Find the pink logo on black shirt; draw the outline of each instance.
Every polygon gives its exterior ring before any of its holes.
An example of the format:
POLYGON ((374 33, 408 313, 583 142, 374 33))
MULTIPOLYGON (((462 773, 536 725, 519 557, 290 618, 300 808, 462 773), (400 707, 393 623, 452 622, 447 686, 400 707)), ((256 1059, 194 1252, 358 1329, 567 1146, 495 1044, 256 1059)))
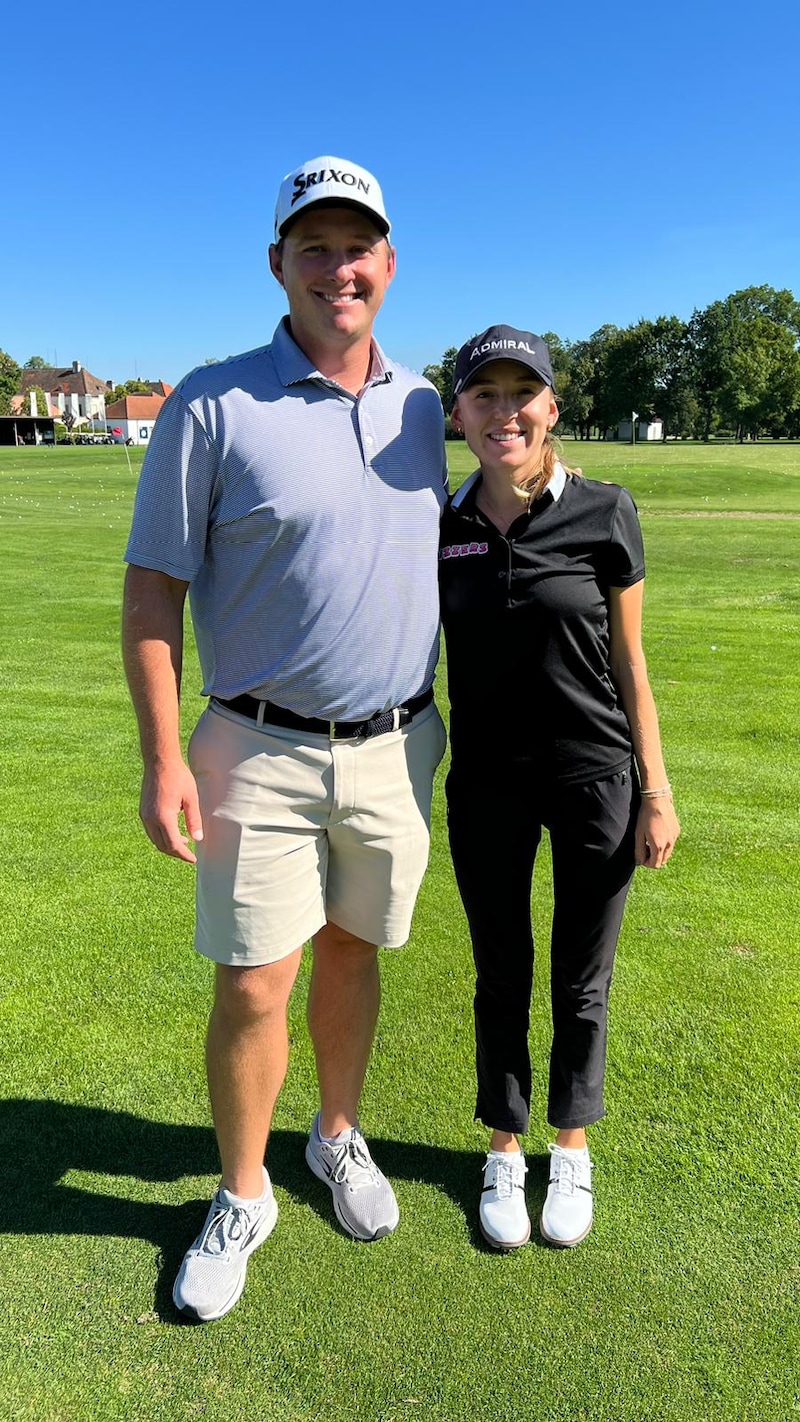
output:
POLYGON ((449 545, 442 548, 439 554, 440 559, 447 559, 455 557, 461 557, 473 555, 480 555, 488 553, 488 543, 475 541, 469 543, 449 545))

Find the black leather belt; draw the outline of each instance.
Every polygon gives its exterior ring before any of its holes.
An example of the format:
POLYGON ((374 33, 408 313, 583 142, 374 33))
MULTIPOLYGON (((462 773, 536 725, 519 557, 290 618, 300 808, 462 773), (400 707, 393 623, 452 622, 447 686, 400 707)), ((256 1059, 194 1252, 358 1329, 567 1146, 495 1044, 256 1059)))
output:
POLYGON ((366 739, 395 730, 410 723, 415 715, 433 701, 433 689, 430 688, 419 696, 392 710, 376 714, 360 722, 333 722, 318 718, 305 718, 273 703, 245 694, 226 700, 217 697, 213 698, 218 704, 253 720, 260 726, 264 723, 305 732, 327 735, 331 740, 358 738, 366 739))

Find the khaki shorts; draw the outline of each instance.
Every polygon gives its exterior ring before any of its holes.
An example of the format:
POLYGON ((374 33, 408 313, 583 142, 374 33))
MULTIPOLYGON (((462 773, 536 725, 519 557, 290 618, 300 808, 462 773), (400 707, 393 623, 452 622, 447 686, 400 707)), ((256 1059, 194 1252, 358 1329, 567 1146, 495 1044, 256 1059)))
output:
POLYGON ((276 961, 297 949, 329 921, 371 943, 397 948, 407 941, 415 901, 427 863, 433 774, 445 751, 446 731, 434 702, 419 713, 408 727, 365 740, 331 741, 326 737, 265 725, 260 728, 246 718, 211 701, 189 741, 189 763, 198 785, 204 837, 197 845, 197 912, 195 946, 201 954, 221 964, 254 966, 276 961))

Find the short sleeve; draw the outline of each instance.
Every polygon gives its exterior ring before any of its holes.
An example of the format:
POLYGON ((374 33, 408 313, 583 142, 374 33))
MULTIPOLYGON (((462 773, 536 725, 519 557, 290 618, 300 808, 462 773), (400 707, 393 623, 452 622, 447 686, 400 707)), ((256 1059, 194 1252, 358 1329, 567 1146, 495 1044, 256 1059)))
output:
POLYGON ((626 488, 620 488, 616 509, 614 513, 608 545, 604 551, 602 573, 607 586, 625 588, 631 586, 645 577, 644 551, 641 529, 635 502, 626 488))
POLYGON ((181 393, 179 387, 169 398, 160 412, 143 465, 136 495, 131 533, 124 557, 126 562, 153 569, 188 582, 193 580, 204 561, 210 515, 218 471, 218 457, 216 449, 181 393))

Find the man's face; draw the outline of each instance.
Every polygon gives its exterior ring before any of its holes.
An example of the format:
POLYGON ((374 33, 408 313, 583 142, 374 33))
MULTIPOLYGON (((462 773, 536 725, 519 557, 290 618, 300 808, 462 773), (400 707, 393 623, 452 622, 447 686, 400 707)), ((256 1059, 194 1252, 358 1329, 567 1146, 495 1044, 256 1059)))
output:
POLYGON ((371 335, 372 326, 395 271, 395 252, 366 214, 345 208, 313 208, 301 214, 292 225, 279 252, 277 246, 270 246, 270 268, 288 297, 293 336, 299 345, 345 347, 371 335))

